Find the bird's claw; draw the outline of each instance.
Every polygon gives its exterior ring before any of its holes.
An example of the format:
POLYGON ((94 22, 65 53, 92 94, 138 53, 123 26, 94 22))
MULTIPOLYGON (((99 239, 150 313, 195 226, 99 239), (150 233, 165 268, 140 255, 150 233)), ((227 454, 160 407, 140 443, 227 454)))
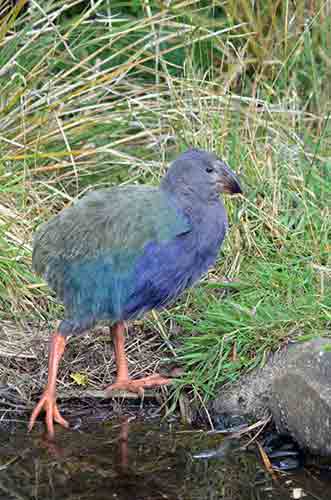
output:
POLYGON ((45 418, 48 436, 50 439, 54 438, 54 422, 55 422, 66 428, 69 428, 69 424, 61 415, 57 406, 55 397, 50 395, 46 389, 40 400, 34 409, 32 413, 30 418, 28 427, 29 431, 31 431, 39 414, 43 409, 46 413, 46 418, 45 418))
POLYGON ((106 393, 110 395, 114 391, 118 390, 131 392, 136 393, 142 398, 144 394, 144 389, 158 386, 167 385, 171 383, 171 379, 162 376, 158 374, 155 374, 150 376, 139 379, 122 379, 116 380, 116 382, 105 389, 106 393))

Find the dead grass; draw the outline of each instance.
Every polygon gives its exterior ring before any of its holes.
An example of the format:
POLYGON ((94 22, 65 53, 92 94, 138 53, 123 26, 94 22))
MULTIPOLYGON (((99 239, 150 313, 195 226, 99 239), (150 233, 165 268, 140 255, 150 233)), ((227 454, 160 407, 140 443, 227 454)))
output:
MULTIPOLYGON (((33 401, 42 393, 47 381, 47 368, 48 340, 53 330, 55 325, 43 322, 31 322, 24 324, 6 321, 1 323, 0 368, 0 377, 2 385, 9 386, 16 394, 17 400, 28 408, 33 406, 33 401)), ((102 389, 114 382, 116 367, 109 326, 99 326, 86 335, 70 338, 58 373, 58 395, 60 399, 105 397, 102 389)), ((130 373, 134 377, 144 376, 158 371, 169 373, 167 359, 172 356, 156 331, 152 331, 137 322, 128 332, 126 347, 130 373)), ((3 394, 4 402, 7 398, 3 394)))

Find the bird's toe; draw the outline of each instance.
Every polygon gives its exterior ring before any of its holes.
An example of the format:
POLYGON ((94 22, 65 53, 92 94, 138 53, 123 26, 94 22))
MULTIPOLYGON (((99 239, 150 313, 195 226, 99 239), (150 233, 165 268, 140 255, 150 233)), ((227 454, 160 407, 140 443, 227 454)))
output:
POLYGON ((158 374, 154 374, 140 379, 132 379, 118 380, 113 384, 106 388, 106 393, 110 395, 115 391, 126 391, 130 392, 137 393, 142 397, 144 393, 144 389, 158 386, 167 385, 171 383, 171 379, 162 376, 158 374))
POLYGON ((46 390, 38 403, 34 409, 31 415, 28 426, 28 430, 31 431, 35 424, 36 420, 41 412, 44 410, 46 414, 45 419, 48 437, 52 439, 55 433, 54 430, 54 422, 55 422, 66 428, 69 428, 69 424, 61 415, 57 406, 55 398, 49 395, 46 390))

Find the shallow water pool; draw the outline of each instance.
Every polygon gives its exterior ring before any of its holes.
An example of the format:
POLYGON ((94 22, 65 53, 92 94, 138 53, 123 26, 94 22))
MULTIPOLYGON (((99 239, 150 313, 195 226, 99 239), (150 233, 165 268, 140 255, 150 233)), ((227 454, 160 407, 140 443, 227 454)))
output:
POLYGON ((282 500, 302 498, 306 500, 331 499, 331 479, 316 477, 305 469, 294 473, 276 473, 272 476, 264 470, 254 446, 248 451, 240 450, 240 442, 236 440, 226 440, 218 436, 180 426, 176 423, 165 424, 158 421, 147 422, 127 417, 96 425, 90 425, 87 429, 69 430, 57 428, 56 441, 50 442, 44 437, 42 424, 28 436, 23 425, 11 431, 0 431, 1 446, 0 453, 0 500, 7 500, 107 500, 111 499, 126 500, 196 500, 282 500), (208 456, 210 450, 218 449, 218 458, 200 458, 208 456))

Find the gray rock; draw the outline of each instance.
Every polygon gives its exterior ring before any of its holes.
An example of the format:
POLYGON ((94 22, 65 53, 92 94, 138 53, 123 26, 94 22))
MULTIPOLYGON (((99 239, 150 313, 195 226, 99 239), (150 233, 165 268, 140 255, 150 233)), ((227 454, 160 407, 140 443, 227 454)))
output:
POLYGON ((256 419, 262 418, 271 412, 279 432, 289 432, 303 448, 307 449, 312 453, 323 455, 331 455, 331 339, 323 338, 319 338, 305 343, 291 344, 272 356, 264 367, 256 370, 220 394, 213 404, 213 410, 217 413, 226 413, 240 415, 256 419))

